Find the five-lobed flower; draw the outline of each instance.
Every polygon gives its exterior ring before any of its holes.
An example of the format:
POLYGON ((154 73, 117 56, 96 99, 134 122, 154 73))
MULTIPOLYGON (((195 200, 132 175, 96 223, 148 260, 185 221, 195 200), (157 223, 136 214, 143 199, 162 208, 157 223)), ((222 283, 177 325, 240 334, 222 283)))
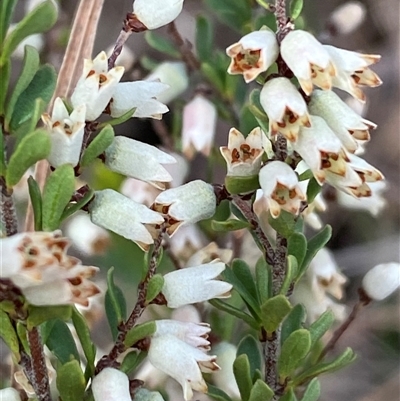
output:
POLYGON ((242 74, 246 83, 250 82, 257 78, 259 74, 267 70, 276 60, 279 54, 279 48, 276 37, 274 32, 267 27, 263 27, 261 30, 252 32, 244 36, 236 43, 228 47, 226 50, 227 55, 232 59, 228 68, 228 73, 233 75, 238 74, 242 74))

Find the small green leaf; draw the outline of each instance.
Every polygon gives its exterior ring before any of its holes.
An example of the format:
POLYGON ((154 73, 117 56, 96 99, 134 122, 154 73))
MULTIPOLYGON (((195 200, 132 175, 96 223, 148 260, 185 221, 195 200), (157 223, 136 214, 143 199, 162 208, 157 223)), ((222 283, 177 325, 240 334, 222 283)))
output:
POLYGON ((284 280, 282 284, 282 286, 279 292, 285 296, 288 292, 290 288, 296 277, 298 269, 298 266, 296 258, 292 255, 288 255, 286 261, 287 266, 286 267, 286 272, 284 280))
POLYGON ((86 366, 86 373, 85 375, 86 381, 95 374, 95 367, 94 365, 96 353, 96 348, 92 340, 90 335, 90 331, 85 319, 74 306, 72 309, 72 322, 74 326, 81 345, 87 361, 86 366))
POLYGON ((230 219, 226 221, 219 221, 213 220, 211 223, 211 227, 214 231, 219 232, 225 232, 234 231, 250 227, 250 224, 236 219, 230 219))
POLYGON ((56 382, 60 397, 64 401, 82 401, 85 391, 86 385, 86 381, 83 373, 79 363, 77 360, 73 360, 64 364, 57 369, 57 373, 56 382))
POLYGON ((290 16, 292 20, 296 20, 301 14, 303 7, 303 0, 292 0, 290 4, 290 16))
POLYGON ((311 337, 311 346, 313 347, 319 340, 332 326, 335 320, 335 316, 331 310, 327 310, 314 322, 310 325, 309 329, 311 337))
POLYGON ((274 219, 270 214, 268 220, 268 221, 272 228, 284 237, 288 238, 295 232, 296 228, 296 216, 284 210, 282 210, 278 218, 274 219))
POLYGON ((262 322, 265 329, 269 334, 276 331, 280 324, 290 311, 292 307, 289 301, 286 296, 281 294, 267 300, 261 305, 262 317, 262 322))
POLYGON ((283 344, 281 350, 278 361, 278 369, 280 380, 284 380, 293 373, 295 369, 299 367, 302 361, 307 355, 310 349, 311 345, 311 339, 309 331, 305 329, 300 329, 291 333, 287 339, 283 344))
POLYGON ((66 323, 62 321, 57 319, 58 320, 51 320, 47 321, 41 326, 44 339, 46 337, 45 343, 50 350, 62 364, 66 364, 74 359, 78 362, 80 360, 79 353, 75 344, 74 339, 66 323))
POLYGON ((146 357, 147 356, 147 352, 141 352, 133 351, 126 354, 123 361, 121 364, 120 370, 125 373, 128 374, 135 370, 142 362, 146 357))
POLYGON ((118 325, 121 324, 126 317, 126 301, 122 291, 119 287, 115 285, 113 277, 114 269, 113 267, 108 270, 107 276, 107 289, 105 297, 105 304, 106 314, 113 338, 115 340, 118 334, 118 325))
POLYGON ((22 345, 25 352, 29 355, 31 355, 30 347, 27 340, 27 330, 25 324, 20 322, 17 322, 17 327, 16 325, 17 330, 17 334, 20 342, 22 345))
POLYGON ((258 379, 253 386, 250 394, 249 401, 267 401, 271 400, 274 394, 273 390, 262 380, 258 379))
POLYGON ((317 195, 320 193, 322 188, 318 183, 314 177, 312 177, 309 182, 307 188, 307 200, 308 204, 312 203, 317 195))
POLYGON ((45 322, 49 320, 55 319, 59 319, 65 321, 71 319, 72 307, 69 305, 42 306, 29 305, 28 310, 27 328, 30 330, 34 327, 36 327, 45 322))
POLYGON ((225 176, 225 186, 230 194, 245 194, 249 192, 252 192, 260 188, 259 180, 257 175, 252 176, 225 176))
POLYGON ((235 360, 233 364, 233 370, 234 374, 239 390, 241 397, 243 401, 248 401, 250 396, 251 390, 253 385, 252 380, 250 373, 250 365, 248 357, 246 354, 240 354, 235 360))
POLYGON ((107 125, 114 126, 119 125, 127 121, 132 117, 133 117, 137 108, 138 107, 133 107, 126 112, 120 116, 115 118, 112 118, 104 122, 99 124, 98 127, 100 129, 106 127, 107 125))
POLYGON ((21 94, 15 104, 10 124, 10 129, 15 130, 25 122, 32 118, 35 108, 36 99, 41 98, 46 105, 50 100, 54 91, 57 77, 54 67, 47 65, 43 65, 38 70, 26 89, 21 94))
POLYGON ((306 318, 306 311, 303 305, 299 304, 295 305, 283 322, 282 326, 281 335, 281 344, 283 344, 292 332, 302 328, 305 322, 306 318))
POLYGON ((155 274, 150 280, 148 284, 146 295, 146 305, 150 304, 154 299, 154 298, 158 296, 162 289, 164 284, 164 279, 162 275, 160 274, 155 274))
POLYGON ((292 388, 290 388, 289 391, 280 398, 279 401, 297 401, 297 399, 294 392, 292 388))
POLYGON ((51 143, 47 132, 41 128, 24 137, 21 141, 11 156, 10 159, 7 170, 6 178, 7 186, 11 187, 17 184, 28 169, 38 161, 47 157, 50 152, 51 147, 51 143))
POLYGON ((295 232, 288 239, 288 254, 291 255, 295 256, 299 267, 300 266, 303 265, 302 264, 307 251, 307 240, 303 233, 295 232))
POLYGON ((45 1, 35 8, 20 21, 12 32, 5 39, 0 61, 0 66, 11 55, 18 45, 20 43, 27 37, 33 34, 40 33, 47 31, 53 26, 57 19, 57 9, 52 0, 45 1))
POLYGON ((330 372, 331 373, 338 370, 343 368, 353 362, 356 358, 354 351, 350 348, 346 348, 346 350, 336 358, 332 361, 318 364, 308 369, 297 377, 293 379, 293 385, 298 385, 305 382, 310 379, 318 376, 324 373, 330 372))
POLYGON ((20 357, 19 348, 19 343, 17 335, 9 317, 6 313, 0 310, 0 336, 13 354, 15 358, 19 361, 20 357))
POLYGON ((48 231, 52 231, 58 228, 60 223, 61 217, 74 192, 75 182, 74 170, 72 166, 68 164, 60 166, 53 172, 49 176, 44 187, 43 194, 43 214, 42 218, 43 226, 43 230, 48 231))
POLYGON ((155 321, 150 321, 145 323, 136 326, 128 332, 124 341, 126 348, 129 348, 133 346, 138 341, 151 336, 156 332, 157 327, 155 321))
POLYGON ((34 225, 35 231, 42 231, 42 199, 40 190, 39 186, 34 178, 30 176, 27 181, 28 183, 29 193, 33 211, 34 217, 34 225))
POLYGON ((241 320, 248 324, 251 327, 256 330, 260 329, 259 328, 259 325, 254 318, 243 311, 229 304, 218 299, 211 299, 213 300, 209 300, 209 303, 216 308, 236 317, 241 320))
POLYGON ((208 390, 206 395, 217 401, 232 401, 232 399, 222 390, 215 386, 208 383, 207 384, 208 390))
POLYGON ((33 79, 38 70, 40 62, 39 54, 37 50, 32 46, 25 46, 24 53, 23 66, 10 98, 7 103, 6 107, 5 120, 7 127, 10 121, 16 104, 19 97, 27 88, 33 79))
POLYGON ((312 260, 320 249, 321 249, 327 244, 331 237, 332 233, 332 228, 330 225, 326 225, 323 229, 308 241, 307 247, 307 251, 302 264, 300 268, 297 277, 298 281, 305 272, 312 260))
POLYGON ((83 154, 82 158, 80 163, 81 167, 85 167, 92 163, 95 159, 99 156, 112 144, 114 137, 114 130, 111 125, 106 125, 97 135, 90 143, 83 154))
POLYGON ((171 57, 176 58, 180 58, 181 55, 180 52, 171 41, 164 36, 157 34, 149 30, 145 32, 145 39, 149 45, 154 49, 171 57))
POLYGON ((316 378, 315 378, 309 383, 301 401, 316 401, 319 399, 321 392, 321 387, 318 379, 316 378))
POLYGON ((198 15, 196 22, 196 47, 198 59, 201 61, 208 61, 212 57, 213 51, 213 38, 214 34, 213 30, 213 26, 209 18, 202 15, 198 15))
MULTIPOLYGON (((249 109, 252 113, 256 119, 259 119, 265 122, 268 122, 268 117, 265 112, 260 102, 260 95, 261 91, 258 89, 253 89, 249 96, 249 106, 248 104, 249 109)), ((265 132, 269 132, 269 129, 266 131, 265 132)))
POLYGON ((263 257, 260 257, 255 266, 256 282, 259 297, 261 304, 268 300, 272 294, 272 287, 271 268, 266 262, 263 257))
MULTIPOLYGON (((4 64, 0 66, 0 78, 1 76, 0 83, 0 115, 4 115, 5 106, 5 102, 7 95, 10 77, 11 68, 11 64, 10 60, 6 60, 4 64)), ((0 6, 1 8, 1 4, 0 2, 0 6)), ((1 30, 1 26, 0 24, 0 28, 1 30)))
MULTIPOLYGON (((3 46, 3 43, 7 34, 12 18, 15 6, 17 2, 17 0, 2 0, 0 3, 0 48, 4 47, 3 46)), ((1 69, 1 63, 0 65, 0 71, 1 69)), ((1 115, 1 110, 0 113, 1 115)))
POLYGON ((259 346, 259 342, 250 334, 248 334, 241 340, 238 346, 237 352, 237 356, 244 354, 248 356, 248 358, 250 365, 250 374, 252 378, 256 371, 262 369, 262 363, 260 350, 259 346))
POLYGON ((247 290, 255 300, 258 300, 258 295, 256 286, 250 269, 248 265, 244 260, 240 259, 234 259, 232 262, 232 270, 236 277, 240 280, 247 290))

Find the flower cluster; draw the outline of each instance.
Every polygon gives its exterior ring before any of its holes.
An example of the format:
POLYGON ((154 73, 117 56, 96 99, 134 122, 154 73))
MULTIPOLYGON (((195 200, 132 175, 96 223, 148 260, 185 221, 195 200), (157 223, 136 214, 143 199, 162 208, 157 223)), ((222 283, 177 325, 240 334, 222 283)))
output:
POLYGON ((227 48, 226 52, 232 59, 227 72, 234 74, 243 74, 245 81, 250 82, 265 72, 280 56, 285 66, 279 69, 279 77, 267 78, 260 92, 260 102, 269 120, 269 132, 261 134, 264 138, 255 146, 252 133, 246 140, 254 143, 245 143, 242 135, 240 140, 236 130, 229 133, 229 147, 220 148, 228 165, 228 174, 237 176, 258 174, 266 205, 275 219, 282 209, 298 215, 302 210, 301 204, 306 200, 304 185, 299 184, 297 175, 285 161, 271 160, 271 150, 280 137, 286 139, 287 156, 292 164, 296 165, 301 157, 320 185, 326 182, 354 198, 371 197, 374 183, 383 179, 383 174, 356 154, 370 138, 370 130, 376 128, 375 124, 361 117, 341 100, 339 96, 331 91, 334 87, 344 91, 361 101, 365 101, 365 96, 360 87, 381 85, 380 79, 369 67, 381 58, 376 55, 365 55, 321 44, 308 32, 301 30, 290 31, 279 44, 274 34, 266 28, 246 35, 237 43, 227 48), (260 143, 261 141, 269 159, 261 168, 260 143), (290 79, 292 75, 298 80, 299 89, 290 79))

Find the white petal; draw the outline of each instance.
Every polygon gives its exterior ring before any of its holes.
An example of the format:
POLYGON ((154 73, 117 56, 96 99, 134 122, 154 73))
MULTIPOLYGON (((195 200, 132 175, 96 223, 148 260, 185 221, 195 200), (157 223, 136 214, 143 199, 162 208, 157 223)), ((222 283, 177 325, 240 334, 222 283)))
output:
POLYGON ((131 398, 129 388, 129 381, 128 376, 124 373, 116 369, 112 368, 104 368, 99 374, 94 377, 92 384, 92 388, 93 396, 95 401, 131 401, 131 398))

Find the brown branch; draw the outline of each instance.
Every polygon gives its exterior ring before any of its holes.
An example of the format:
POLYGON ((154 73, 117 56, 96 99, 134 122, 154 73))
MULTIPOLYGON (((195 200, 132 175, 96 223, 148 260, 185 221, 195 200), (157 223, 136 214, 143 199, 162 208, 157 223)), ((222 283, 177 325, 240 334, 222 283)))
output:
POLYGON ((9 236, 16 234, 18 231, 18 226, 16 212, 12 195, 12 193, 8 189, 4 177, 0 176, 0 220, 5 230, 6 235, 9 236))

